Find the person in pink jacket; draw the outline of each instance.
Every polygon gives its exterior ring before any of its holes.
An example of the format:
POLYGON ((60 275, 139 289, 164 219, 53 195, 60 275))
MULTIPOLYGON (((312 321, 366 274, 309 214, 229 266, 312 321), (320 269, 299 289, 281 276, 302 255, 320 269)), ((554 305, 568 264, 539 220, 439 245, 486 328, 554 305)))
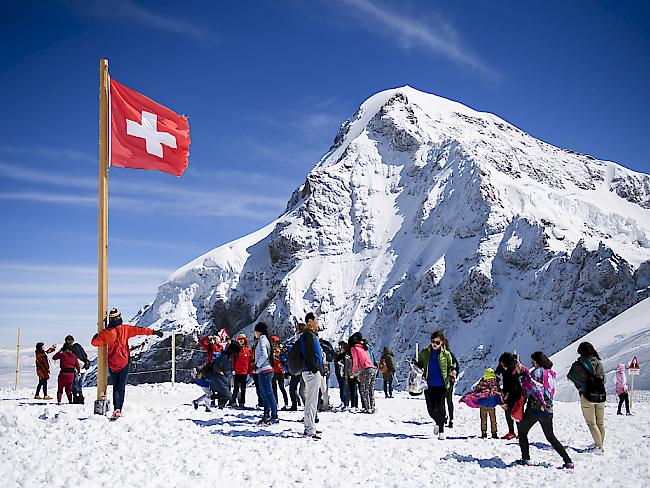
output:
POLYGON ((349 342, 350 351, 352 358, 352 373, 351 377, 358 376, 359 380, 359 389, 363 408, 362 413, 375 414, 375 405, 374 392, 377 369, 372 360, 368 343, 364 340, 358 331, 350 337, 349 342))
POLYGON ((623 403, 625 403, 626 411, 626 415, 631 415, 629 405, 628 387, 625 372, 625 364, 619 364, 615 374, 615 393, 619 396, 619 401, 617 414, 622 416, 622 409, 623 403))

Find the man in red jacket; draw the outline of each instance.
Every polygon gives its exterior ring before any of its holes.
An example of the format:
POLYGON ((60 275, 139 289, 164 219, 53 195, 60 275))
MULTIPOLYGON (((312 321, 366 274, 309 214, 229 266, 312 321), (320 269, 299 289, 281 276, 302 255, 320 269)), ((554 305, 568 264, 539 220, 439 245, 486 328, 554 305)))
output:
POLYGON ((162 332, 147 328, 132 326, 123 323, 120 311, 116 307, 109 312, 109 320, 107 328, 92 337, 91 344, 96 347, 106 345, 108 350, 108 364, 109 376, 113 385, 113 395, 114 411, 112 417, 116 418, 120 416, 124 401, 125 391, 129 370, 130 349, 127 341, 132 337, 140 335, 155 335, 162 338, 162 332))

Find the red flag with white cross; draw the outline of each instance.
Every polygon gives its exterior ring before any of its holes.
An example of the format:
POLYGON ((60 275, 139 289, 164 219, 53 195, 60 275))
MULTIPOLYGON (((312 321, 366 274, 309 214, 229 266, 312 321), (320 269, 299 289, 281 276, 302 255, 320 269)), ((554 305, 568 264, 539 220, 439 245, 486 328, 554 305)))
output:
POLYGON ((160 104, 110 78, 110 165, 127 168, 158 170, 180 176, 188 166, 190 137, 189 132, 189 124, 186 117, 178 114, 160 104))

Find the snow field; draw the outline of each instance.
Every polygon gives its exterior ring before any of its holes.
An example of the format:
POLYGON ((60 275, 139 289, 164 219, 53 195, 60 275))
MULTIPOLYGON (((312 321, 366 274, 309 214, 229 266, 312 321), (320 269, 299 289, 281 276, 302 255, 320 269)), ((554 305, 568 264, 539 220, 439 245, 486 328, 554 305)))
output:
MULTIPOLYGON (((401 392, 393 399, 385 399, 378 390, 376 416, 343 412, 321 412, 318 427, 324 431, 321 442, 302 438, 302 412, 280 412, 281 424, 267 427, 254 426, 262 411, 226 409, 209 413, 194 409, 189 403, 201 393, 197 386, 185 384, 128 385, 124 417, 115 422, 92 414, 92 405, 60 405, 34 401, 32 389, 0 390, 0 484, 6 488, 55 487, 156 487, 209 485, 262 487, 311 486, 381 486, 385 487, 428 486, 435 480, 437 486, 574 486, 578 487, 639 486, 650 478, 646 454, 650 445, 650 405, 644 401, 634 404, 635 417, 616 416, 614 404, 606 405, 606 455, 600 456, 585 451, 593 443, 577 403, 556 403, 555 431, 577 466, 573 472, 556 470, 562 460, 547 443, 538 425, 530 433, 532 460, 540 466, 529 467, 511 466, 521 456, 517 441, 480 439, 479 412, 455 402, 455 428, 447 430, 447 441, 436 440, 423 397, 411 397, 401 392)), ((502 411, 497 410, 500 437, 508 431, 502 411)), ((247 389, 247 404, 255 404, 254 389, 247 389)), ((87 388, 86 398, 93 399, 95 391, 87 388)), ((338 390, 332 390, 332 402, 338 399, 338 390)))

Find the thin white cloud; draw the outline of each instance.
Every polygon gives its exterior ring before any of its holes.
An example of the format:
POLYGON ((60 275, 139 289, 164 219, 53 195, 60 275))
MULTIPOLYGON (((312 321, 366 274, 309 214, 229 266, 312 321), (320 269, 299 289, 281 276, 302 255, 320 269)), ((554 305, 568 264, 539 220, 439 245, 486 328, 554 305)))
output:
POLYGON ((498 75, 466 47, 462 43, 460 35, 454 26, 441 15, 434 12, 428 12, 435 16, 435 24, 426 23, 419 19, 396 13, 383 6, 368 0, 340 0, 349 8, 348 13, 363 20, 364 26, 375 33, 383 35, 397 36, 400 46, 407 49, 413 46, 420 46, 434 53, 445 57, 456 64, 470 68, 490 79, 498 79, 498 75))
POLYGON ((72 149, 59 149, 48 147, 36 146, 27 148, 4 144, 0 144, 0 152, 11 155, 28 155, 36 157, 43 158, 86 163, 96 163, 98 160, 98 156, 92 156, 84 152, 72 149))
MULTIPOLYGON (((111 18, 129 21, 150 28, 174 33, 190 37, 197 41, 216 43, 217 39, 214 33, 188 20, 183 20, 173 13, 166 14, 156 10, 150 10, 130 0, 115 0, 111 1, 101 0, 70 0, 65 2, 79 15, 102 18, 111 18)), ((180 4, 174 4, 178 11, 180 4)))

